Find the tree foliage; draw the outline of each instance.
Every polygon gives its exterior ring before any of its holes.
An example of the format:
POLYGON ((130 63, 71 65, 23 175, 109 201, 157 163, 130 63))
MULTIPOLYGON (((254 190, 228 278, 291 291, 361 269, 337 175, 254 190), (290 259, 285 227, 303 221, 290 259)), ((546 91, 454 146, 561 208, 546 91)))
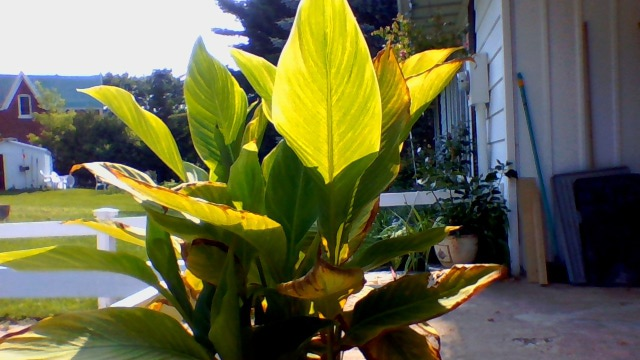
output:
MULTIPOLYGON (((54 160, 54 170, 65 175, 73 165, 94 160, 104 161, 109 160, 154 172, 160 181, 171 180, 172 174, 168 169, 139 138, 108 110, 104 113, 80 111, 65 111, 65 101, 55 89, 44 88, 39 84, 39 104, 45 111, 36 115, 36 119, 44 126, 41 134, 29 134, 30 143, 48 148, 52 153, 54 160)), ((173 76, 171 70, 163 69, 154 71, 150 76, 133 77, 128 74, 117 74, 107 73, 103 78, 103 84, 116 86, 129 91, 140 106, 158 116, 168 127, 178 142, 178 146, 186 161, 196 163, 198 159, 193 147, 187 123, 182 80, 173 76)), ((94 178, 87 173, 77 173, 80 185, 89 185, 94 178)))
MULTIPOLYGON (((275 65, 290 32, 299 0, 217 0, 219 7, 225 12, 235 15, 243 26, 244 30, 235 30, 216 28, 212 29, 216 34, 235 36, 243 36, 248 38, 248 42, 236 46, 240 49, 262 57, 275 65)), ((356 17, 367 42, 371 55, 375 55, 382 47, 383 40, 370 34, 375 30, 390 24, 397 14, 397 1, 361 0, 350 0, 349 3, 356 17)))

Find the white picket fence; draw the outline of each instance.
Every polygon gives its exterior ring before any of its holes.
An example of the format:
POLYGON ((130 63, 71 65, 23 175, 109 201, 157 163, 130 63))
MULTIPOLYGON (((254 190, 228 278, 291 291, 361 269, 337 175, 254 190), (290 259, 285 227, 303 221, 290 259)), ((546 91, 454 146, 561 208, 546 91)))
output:
MULTIPOLYGON (((88 272, 72 271, 50 272, 20 272, 0 266, 0 298, 51 298, 74 297, 98 297, 99 307, 112 306, 139 306, 147 303, 158 294, 157 290, 136 279, 124 275, 94 271, 88 272)), ((53 237, 96 236, 97 249, 115 251, 115 240, 106 235, 81 225, 67 225, 57 221, 16 223, 0 223, 0 241, 19 241, 24 238, 53 237)), ((403 193, 382 193, 380 207, 421 205, 434 203, 434 196, 427 192, 407 192, 403 193)), ((137 217, 117 218, 118 209, 95 209, 94 214, 98 220, 115 220, 133 226, 144 228, 146 223, 146 217, 137 217)), ((448 195, 442 192, 438 197, 448 195)))
MULTIPOLYGON (((0 266, 0 298, 45 298, 68 297, 98 297, 100 305, 105 306, 114 301, 128 296, 147 287, 145 283, 125 275, 94 271, 89 272, 71 271, 41 272, 21 272, 0 266)), ((115 240, 104 234, 82 225, 67 225, 55 220, 45 222, 15 223, 6 223, 0 224, 0 241, 19 241, 26 238, 57 237, 96 236, 96 248, 115 252, 115 240)), ((146 217, 139 217, 117 218, 118 209, 103 208, 94 210, 94 216, 99 220, 116 220, 126 224, 144 228, 146 223, 146 217)))

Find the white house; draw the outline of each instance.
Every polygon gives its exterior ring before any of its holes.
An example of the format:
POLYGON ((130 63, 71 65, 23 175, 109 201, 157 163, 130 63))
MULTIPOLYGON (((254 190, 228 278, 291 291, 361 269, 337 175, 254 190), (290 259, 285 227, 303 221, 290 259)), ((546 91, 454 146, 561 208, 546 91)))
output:
MULTIPOLYGON (((556 175, 574 172, 625 166, 633 172, 640 172, 640 39, 640 0, 398 0, 399 8, 417 22, 424 22, 430 16, 438 14, 462 28, 469 27, 471 52, 486 55, 487 61, 489 95, 487 101, 468 107, 479 128, 477 139, 480 155, 479 171, 485 170, 497 160, 513 162, 521 177, 538 178, 529 132, 517 81, 517 73, 523 74, 544 186, 547 190, 553 214, 552 178, 556 175)), ((511 231, 509 240, 513 273, 519 274, 525 254, 520 239, 523 230, 518 225, 518 212, 513 210, 510 215, 511 231)), ((518 180, 510 180, 505 190, 511 210, 518 209, 518 180)), ((562 250, 552 236, 547 236, 546 250, 548 259, 562 258, 562 250)))
POLYGON ((39 147, 19 142, 15 139, 11 138, 0 139, 0 191, 18 189, 22 189, 41 188, 45 186, 44 179, 41 173, 48 174, 52 173, 52 159, 50 150, 39 147))

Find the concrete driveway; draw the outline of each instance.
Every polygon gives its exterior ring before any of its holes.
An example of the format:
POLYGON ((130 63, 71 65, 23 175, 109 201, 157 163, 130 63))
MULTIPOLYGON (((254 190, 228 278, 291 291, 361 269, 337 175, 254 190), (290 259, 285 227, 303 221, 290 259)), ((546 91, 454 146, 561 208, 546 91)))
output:
POLYGON ((580 287, 563 284, 552 284, 545 287, 511 279, 494 284, 477 296, 454 311, 430 323, 442 336, 442 359, 470 360, 481 359, 530 360, 541 359, 640 359, 640 288, 608 288, 580 287))
MULTIPOLYGON (((494 284, 452 312, 429 322, 441 335, 443 360, 565 360, 599 359, 616 360, 640 358, 640 288, 608 288, 580 287, 563 284, 552 284, 544 287, 521 280, 508 279, 494 284)), ((348 360, 363 359, 358 351, 351 351, 343 358, 348 360)))

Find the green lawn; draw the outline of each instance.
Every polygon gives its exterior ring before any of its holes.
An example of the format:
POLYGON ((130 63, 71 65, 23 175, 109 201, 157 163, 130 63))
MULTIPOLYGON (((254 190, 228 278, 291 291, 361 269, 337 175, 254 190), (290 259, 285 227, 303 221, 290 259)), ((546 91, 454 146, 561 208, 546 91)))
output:
POLYGON ((98 191, 91 189, 68 189, 66 190, 47 190, 24 192, 0 192, 0 204, 11 204, 10 215, 6 222, 23 222, 79 219, 77 218, 92 219, 94 209, 105 207, 120 209, 119 217, 143 215, 144 211, 141 207, 130 195, 116 190, 98 191))
MULTIPOLYGON (((7 204, 11 205, 9 218, 4 222, 64 221, 76 219, 93 219, 93 210, 105 207, 120 209, 119 217, 144 215, 142 208, 130 195, 116 190, 102 191, 97 191, 93 189, 69 189, 67 190, 51 190, 20 192, 0 192, 0 204, 7 204)), ((68 311, 92 309, 97 307, 97 299, 89 299, 67 298, 63 299, 0 299, 0 318, 20 319, 25 317, 40 318, 68 311)), ((0 252, 40 247, 54 245, 77 245, 91 247, 96 247, 96 236, 82 236, 82 237, 14 239, 0 240, 0 252)), ((144 249, 129 243, 117 242, 118 251, 125 251, 146 259, 146 253, 144 249)))

